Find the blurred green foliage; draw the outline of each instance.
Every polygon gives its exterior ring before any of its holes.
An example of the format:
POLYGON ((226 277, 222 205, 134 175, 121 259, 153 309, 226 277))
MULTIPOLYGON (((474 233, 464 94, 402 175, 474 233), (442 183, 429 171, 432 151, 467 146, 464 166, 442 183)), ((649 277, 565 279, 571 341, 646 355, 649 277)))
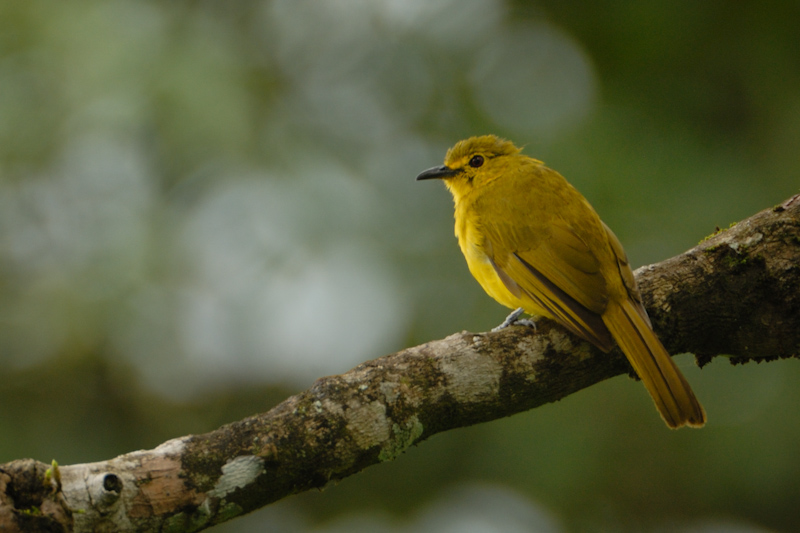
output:
MULTIPOLYGON (((451 203, 444 189, 413 182, 417 172, 441 162, 446 148, 462 137, 489 132, 507 136, 566 176, 585 194, 621 239, 636 266, 678 254, 715 230, 797 193, 800 144, 800 8, 792 2, 565 3, 488 0, 382 0, 197 2, 0 0, 0 368, 0 462, 28 456, 67 463, 100 460, 262 411, 325 374, 341 372, 369 358, 464 329, 487 330, 506 314, 471 279, 453 239, 451 203)), ((392 463, 373 468, 320 492, 300 495, 219 528, 228 531, 797 531, 800 527, 795 498, 800 490, 800 414, 795 360, 733 368, 719 360, 699 372, 684 355, 680 363, 708 411, 709 423, 703 431, 666 431, 641 386, 621 377, 527 414, 437 436, 392 463)))

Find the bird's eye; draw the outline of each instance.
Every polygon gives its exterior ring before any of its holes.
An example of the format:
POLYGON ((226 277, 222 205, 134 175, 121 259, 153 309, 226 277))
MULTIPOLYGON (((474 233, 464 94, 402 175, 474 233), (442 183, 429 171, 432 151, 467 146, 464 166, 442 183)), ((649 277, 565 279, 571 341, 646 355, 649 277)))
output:
POLYGON ((480 155, 475 155, 470 159, 469 164, 472 168, 477 168, 482 166, 484 162, 484 157, 480 155))

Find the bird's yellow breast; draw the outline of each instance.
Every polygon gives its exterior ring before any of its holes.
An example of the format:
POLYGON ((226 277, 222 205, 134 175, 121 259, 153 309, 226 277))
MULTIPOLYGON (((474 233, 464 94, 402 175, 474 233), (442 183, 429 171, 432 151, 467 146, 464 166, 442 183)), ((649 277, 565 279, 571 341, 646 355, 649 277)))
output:
POLYGON ((547 311, 536 305, 523 294, 514 294, 507 285, 515 283, 509 279, 504 282, 498 273, 497 265, 493 263, 493 258, 510 253, 505 244, 500 240, 491 241, 483 221, 487 213, 486 202, 493 204, 490 213, 503 208, 495 204, 494 197, 498 194, 503 197, 503 191, 497 191, 492 183, 474 195, 467 195, 460 198, 456 204, 455 215, 455 233, 461 250, 466 260, 470 272, 487 294, 499 303, 511 309, 522 307, 530 314, 552 316, 547 311))

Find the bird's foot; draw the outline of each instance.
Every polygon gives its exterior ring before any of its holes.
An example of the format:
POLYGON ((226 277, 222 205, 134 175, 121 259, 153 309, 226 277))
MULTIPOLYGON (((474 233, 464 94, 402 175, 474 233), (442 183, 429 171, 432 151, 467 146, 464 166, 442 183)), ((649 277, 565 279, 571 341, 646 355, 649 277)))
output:
POLYGON ((533 327, 535 329, 537 324, 531 319, 518 319, 523 314, 524 310, 522 308, 518 308, 511 313, 510 313, 502 323, 490 331, 496 332, 506 328, 512 325, 524 325, 533 327))
POLYGON ((526 318, 517 320, 514 325, 518 325, 527 326, 533 328, 535 332, 537 330, 537 326, 535 321, 532 316, 531 318, 526 318))

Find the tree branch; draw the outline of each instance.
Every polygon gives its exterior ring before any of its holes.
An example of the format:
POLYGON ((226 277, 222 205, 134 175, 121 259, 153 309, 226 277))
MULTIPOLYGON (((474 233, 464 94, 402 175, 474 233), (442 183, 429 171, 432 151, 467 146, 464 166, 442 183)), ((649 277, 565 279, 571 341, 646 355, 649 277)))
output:
MULTIPOLYGON (((294 494, 353 474, 368 466, 395 458, 410 446, 442 431, 508 416, 559 399, 612 376, 632 371, 619 350, 606 355, 542 318, 535 329, 515 326, 496 333, 461 333, 369 361, 344 374, 319 379, 310 389, 288 399, 268 412, 229 424, 210 433, 173 439, 152 450, 133 452, 107 461, 51 468, 30 459, 0 465, 0 530, 7 531, 109 531, 200 530, 294 494)), ((798 357, 800 342, 800 195, 709 238, 683 254, 635 272, 655 329, 671 353, 694 352, 701 366, 717 355, 731 355, 734 362, 798 357)))

